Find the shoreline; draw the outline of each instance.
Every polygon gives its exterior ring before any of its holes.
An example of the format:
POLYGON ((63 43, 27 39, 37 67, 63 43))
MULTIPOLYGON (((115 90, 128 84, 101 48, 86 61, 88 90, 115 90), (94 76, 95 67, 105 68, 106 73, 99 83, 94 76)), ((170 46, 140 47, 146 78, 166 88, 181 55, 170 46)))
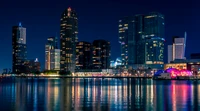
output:
POLYGON ((24 78, 150 78, 150 79, 153 77, 141 77, 127 76, 15 76, 13 77, 24 78))
POLYGON ((200 80, 200 78, 184 78, 170 79, 166 79, 162 78, 156 79, 150 76, 148 77, 143 77, 129 76, 67 76, 59 75, 56 75, 52 76, 0 76, 0 79, 7 78, 103 78, 101 79, 108 78, 114 78, 118 79, 123 78, 131 78, 146 79, 161 80, 200 80))

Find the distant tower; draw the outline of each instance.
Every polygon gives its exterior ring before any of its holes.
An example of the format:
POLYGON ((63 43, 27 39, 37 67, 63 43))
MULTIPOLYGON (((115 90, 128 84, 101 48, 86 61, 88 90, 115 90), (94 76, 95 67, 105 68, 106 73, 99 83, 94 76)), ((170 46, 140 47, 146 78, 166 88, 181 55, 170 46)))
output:
POLYGON ((184 39, 183 37, 175 36, 173 38, 173 60, 178 59, 185 59, 185 44, 186 40, 184 36, 184 39))
POLYGON ((184 36, 185 37, 174 36, 173 39, 173 44, 168 46, 168 57, 168 62, 173 61, 176 59, 186 59, 185 55, 186 41, 187 37, 187 33, 185 31, 184 36), (170 55, 172 55, 172 59, 171 56, 169 56, 170 55), (170 47, 171 46, 173 47, 170 47))
POLYGON ((94 40, 92 44, 93 48, 93 54, 92 52, 93 56, 92 60, 93 59, 92 61, 93 63, 93 68, 96 69, 106 69, 110 68, 110 55, 111 57, 110 48, 110 42, 103 40, 94 40))
POLYGON ((26 42, 26 28, 22 27, 22 25, 20 22, 18 26, 13 26, 12 29, 12 50, 13 48, 12 53, 13 57, 11 58, 13 59, 12 62, 12 69, 13 73, 18 74, 23 73, 25 72, 24 63, 27 59, 27 55, 26 42))
POLYGON ((75 64, 76 52, 76 44, 78 40, 78 36, 77 38, 78 32, 78 21, 76 12, 69 7, 69 8, 64 11, 61 16, 60 33, 60 66, 60 70, 63 74, 64 73, 68 71, 74 72, 75 70, 76 62, 75 64))
POLYGON ((45 70, 59 70, 60 68, 60 49, 58 49, 57 37, 49 37, 47 40, 47 42, 45 46, 45 70))
POLYGON ((76 46, 76 69, 78 70, 82 69, 80 70, 87 69, 91 69, 92 63, 92 47, 91 43, 83 41, 81 41, 77 43, 76 46))

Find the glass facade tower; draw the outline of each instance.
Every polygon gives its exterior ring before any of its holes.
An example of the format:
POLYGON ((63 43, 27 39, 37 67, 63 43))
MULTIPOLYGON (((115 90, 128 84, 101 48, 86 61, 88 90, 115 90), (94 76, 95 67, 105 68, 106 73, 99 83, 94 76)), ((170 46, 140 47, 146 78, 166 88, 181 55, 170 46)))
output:
POLYGON ((148 14, 144 15, 141 14, 130 17, 125 17, 120 20, 119 21, 119 42, 121 46, 121 51, 122 65, 124 65, 126 69, 127 68, 136 64, 143 64, 148 65, 153 68, 155 63, 157 65, 161 64, 162 66, 164 59, 163 61, 164 51, 164 16, 159 13, 153 12, 148 14))
POLYGON ((64 74, 68 71, 73 72, 75 71, 75 67, 76 65, 75 61, 76 55, 76 44, 78 40, 78 36, 77 38, 78 32, 78 21, 76 12, 69 7, 69 8, 64 11, 61 16, 60 33, 60 71, 64 74))
POLYGON ((58 49, 58 42, 56 37, 49 37, 47 40, 47 42, 45 46, 45 70, 59 70, 60 68, 60 49, 58 49))
POLYGON ((83 41, 81 41, 77 43, 76 46, 76 70, 91 69, 92 69, 92 47, 91 43, 83 41))
POLYGON ((25 73, 25 68, 24 64, 27 59, 27 55, 26 42, 26 28, 22 27, 22 26, 20 22, 18 26, 13 26, 12 29, 12 57, 13 55, 12 60, 12 70, 14 74, 16 74, 25 73))
POLYGON ((93 46, 92 58, 93 62, 92 60, 93 65, 93 69, 106 69, 110 68, 110 55, 111 57, 110 48, 110 42, 103 40, 94 40, 92 44, 93 46))
POLYGON ((146 54, 145 60, 146 64, 155 65, 159 65, 159 64, 163 65, 164 63, 164 40, 165 42, 164 35, 164 15, 163 15, 159 13, 154 12, 150 13, 144 17, 144 29, 146 44, 145 50, 146 54))

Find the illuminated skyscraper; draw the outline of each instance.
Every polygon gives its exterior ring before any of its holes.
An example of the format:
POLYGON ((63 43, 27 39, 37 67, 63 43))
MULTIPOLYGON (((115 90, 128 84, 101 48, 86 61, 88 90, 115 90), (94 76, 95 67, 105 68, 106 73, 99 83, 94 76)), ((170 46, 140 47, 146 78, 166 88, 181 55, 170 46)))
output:
POLYGON ((122 65, 124 65, 126 69, 127 68, 134 65, 139 64, 143 64, 149 67, 162 67, 164 62, 163 63, 164 49, 164 17, 161 13, 152 12, 151 13, 144 15, 142 15, 142 14, 129 17, 126 17, 120 20, 119 21, 119 42, 121 45, 121 49, 122 65))
POLYGON ((144 17, 144 35, 146 44, 145 45, 145 64, 146 64, 150 67, 155 68, 163 67, 164 61, 164 40, 165 42, 164 35, 164 15, 161 14, 156 12, 151 12, 153 13, 150 13, 144 17))
POLYGON ((132 38, 133 34, 132 36, 134 30, 131 28, 133 28, 132 26, 134 18, 132 17, 125 17, 120 20, 119 21, 119 42, 121 46, 121 51, 122 65, 125 66, 126 69, 128 67, 128 63, 131 58, 131 56, 129 58, 129 54, 127 53, 131 53, 130 55, 132 55, 135 54, 130 52, 134 52, 128 49, 130 49, 134 50, 134 40, 132 40, 133 36, 132 38), (129 43, 130 42, 133 44, 129 45, 129 43), (130 37, 131 39, 128 38, 130 37))
POLYGON ((185 31, 184 37, 174 36, 173 39, 173 44, 172 45, 168 45, 168 54, 169 56, 169 54, 173 56, 171 57, 168 56, 168 63, 169 62, 174 61, 176 59, 186 59, 185 54, 186 42, 187 34, 185 31), (172 47, 169 47, 170 46, 172 47))
POLYGON ((18 26, 13 26, 12 31, 12 56, 13 54, 12 60, 13 58, 12 63, 12 69, 13 73, 18 74, 23 73, 25 72, 24 63, 27 59, 27 55, 26 42, 26 28, 22 27, 21 23, 20 22, 18 26))
POLYGON ((96 69, 106 69, 110 68, 110 58, 111 54, 110 49, 110 42, 103 40, 94 40, 93 43, 93 53, 92 51, 93 57, 92 55, 93 59, 93 68, 96 69))
POLYGON ((58 42, 56 37, 49 37, 47 40, 47 42, 45 46, 45 70, 59 70, 60 68, 60 49, 58 49, 58 42))
POLYGON ((76 68, 77 70, 82 69, 91 69, 92 67, 91 68, 92 64, 92 48, 91 43, 82 41, 80 43, 79 41, 76 45, 76 68))
POLYGON ((78 36, 77 38, 78 32, 78 21, 76 12, 69 7, 69 8, 64 11, 61 16, 60 33, 60 69, 63 74, 64 74, 68 71, 74 72, 75 71, 75 67, 76 49, 76 44, 78 40, 78 36))
POLYGON ((186 34, 184 38, 183 37, 179 37, 177 36, 173 37, 173 60, 178 59, 185 59, 185 53, 186 39, 186 34))

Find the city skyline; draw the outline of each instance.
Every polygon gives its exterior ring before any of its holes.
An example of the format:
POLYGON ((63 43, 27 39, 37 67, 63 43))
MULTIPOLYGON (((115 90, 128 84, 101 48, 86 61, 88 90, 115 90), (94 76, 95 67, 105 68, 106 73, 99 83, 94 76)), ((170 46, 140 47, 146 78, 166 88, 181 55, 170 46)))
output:
MULTIPOLYGON (((83 29, 84 25, 80 25, 80 29, 79 27, 80 32, 79 36, 80 40, 83 40, 91 42, 92 40, 100 38, 110 41, 112 45, 112 55, 112 60, 115 59, 120 56, 120 52, 114 51, 119 49, 118 40, 117 26, 119 18, 126 16, 133 15, 140 13, 145 13, 149 10, 145 10, 133 11, 125 12, 123 13, 123 10, 120 15, 116 17, 112 17, 108 15, 105 14, 105 16, 109 16, 109 19, 112 19, 113 22, 109 22, 113 25, 109 32, 106 32, 107 28, 111 28, 111 25, 107 25, 108 21, 99 21, 101 22, 96 24, 95 23, 94 21, 98 21, 98 19, 96 20, 92 20, 87 28, 83 29), (89 28, 88 27, 92 25, 91 24, 95 24, 95 26, 100 28, 94 28, 93 31, 89 28), (86 37, 84 36, 86 32, 89 33, 96 35, 97 36, 90 36, 86 37), (103 33, 95 34, 95 32, 97 32, 99 31, 103 33), (105 29, 102 30, 102 25, 105 29)), ((57 26, 52 26, 55 31, 53 31, 50 27, 51 31, 48 31, 48 28, 42 32, 41 33, 40 29, 49 25, 45 25, 45 21, 43 25, 39 25, 41 27, 38 27, 39 22, 38 21, 38 25, 33 19, 29 21, 24 18, 19 17, 15 17, 17 18, 8 24, 10 25, 5 25, 6 21, 3 25, 7 31, 3 31, 7 33, 3 33, 3 38, 9 38, 11 37, 6 35, 10 35, 10 31, 11 27, 8 26, 13 25, 17 24, 17 22, 22 21, 22 22, 27 29, 28 33, 27 34, 27 41, 29 45, 27 46, 28 52, 28 58, 39 58, 41 62, 43 67, 44 67, 44 49, 41 48, 41 49, 37 51, 37 53, 33 50, 38 48, 45 45, 43 44, 43 40, 44 38, 46 43, 46 38, 49 36, 58 36, 59 38, 59 23, 58 24, 56 23, 57 26), (38 41, 33 44, 30 41, 38 41), (36 25, 33 24, 36 23, 36 25), (36 29, 37 26, 38 29, 36 29), (37 45, 34 44, 37 43, 37 45), (34 32, 35 34, 32 33, 34 32), (45 32, 46 34, 43 33, 45 32), (48 36, 43 36, 46 35, 48 36)), ((181 35, 181 32, 187 31, 188 32, 188 38, 192 38, 192 33, 186 29, 184 29, 177 31, 172 31, 169 27, 169 23, 172 24, 178 22, 173 16, 169 16, 169 12, 162 11, 164 10, 158 11, 159 7, 158 5, 157 11, 165 15, 166 17, 166 28, 165 38, 168 38, 166 44, 170 44, 168 43, 167 43, 171 37, 172 36, 177 35, 181 35), (170 22, 170 18, 171 20, 173 17, 173 21, 170 22), (171 32, 170 36, 167 36, 169 32, 170 34, 171 32)), ((11 56, 9 55, 11 51, 10 46, 3 48, 4 55, 1 57, 4 64, 1 64, 1 65, 0 69, 5 68, 10 68, 11 66, 11 56)), ((69 5, 74 9, 75 9, 79 16, 80 20, 79 22, 83 22, 83 18, 88 16, 86 16, 84 11, 80 11, 80 8, 76 8, 79 6, 75 5, 69 5)), ((59 18, 63 10, 59 9, 60 10, 56 12, 55 18, 53 17, 52 21, 59 22, 59 18)), ((6 45, 10 43, 9 39, 3 39, 2 43, 0 43, 2 45, 6 45)), ((186 51, 187 56, 195 50, 188 52, 187 53, 187 48, 186 51)), ((103 13, 105 9, 104 8, 101 12, 99 9, 100 13, 103 13)), ((37 16, 39 15, 33 13, 32 17, 33 16, 37 16)), ((67 6, 61 7, 65 9, 69 6, 67 6)), ((115 5, 116 6, 120 3, 116 2, 115 5)), ((156 9, 151 9, 151 11, 156 11, 156 9)), ((48 17, 40 17, 44 19, 48 17)), ((177 27, 181 27, 180 23, 177 27)), ((88 9, 87 7, 86 10, 91 8, 91 5, 88 9)), ((126 4, 125 3, 124 7, 128 5, 126 4)), ((114 9, 120 9, 115 7, 114 9)), ((27 15, 28 18, 31 15, 27 15)), ((189 44, 192 41, 188 41, 189 44)), ((165 57, 167 53, 165 51, 165 57)), ((140 4, 139 1, 138 4, 140 4)), ((87 21, 84 22, 87 23, 87 21)), ((186 46, 189 47, 189 45, 186 46)), ((112 10, 111 8, 110 11, 112 10)))

